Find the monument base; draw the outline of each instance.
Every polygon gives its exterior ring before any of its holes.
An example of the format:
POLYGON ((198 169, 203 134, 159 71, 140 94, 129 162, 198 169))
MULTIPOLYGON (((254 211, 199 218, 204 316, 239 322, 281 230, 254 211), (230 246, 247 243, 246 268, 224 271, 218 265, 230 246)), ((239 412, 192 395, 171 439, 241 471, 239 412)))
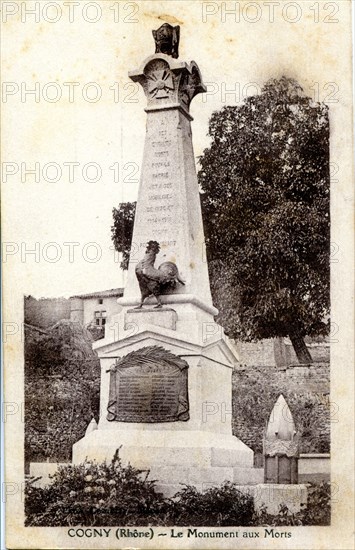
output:
POLYGON ((185 485, 192 485, 200 490, 219 485, 226 481, 235 482, 240 480, 241 472, 250 472, 253 468, 253 451, 236 437, 204 431, 142 430, 127 429, 123 430, 103 430, 98 429, 89 433, 73 446, 73 464, 82 463, 86 458, 99 462, 111 460, 117 448, 120 448, 119 454, 124 466, 129 463, 134 467, 145 470, 150 470, 150 479, 156 480, 157 490, 167 497, 171 497, 185 485))
MULTIPOLYGON (((73 445, 73 463, 77 464, 89 459, 98 462, 111 461, 118 447, 123 466, 129 463, 136 468, 150 471, 150 479, 156 480, 157 490, 169 498, 186 485, 191 485, 200 490, 219 485, 226 481, 234 483, 255 477, 253 466, 254 451, 232 434, 232 398, 231 377, 233 368, 237 368, 238 358, 235 350, 204 306, 192 300, 180 302, 173 294, 174 307, 131 309, 125 309, 112 319, 111 326, 115 326, 116 331, 107 331, 106 339, 95 342, 94 347, 97 351, 101 362, 100 416, 99 423, 89 427, 85 437, 73 445)), ((263 480, 258 475, 254 482, 258 483, 263 480)))

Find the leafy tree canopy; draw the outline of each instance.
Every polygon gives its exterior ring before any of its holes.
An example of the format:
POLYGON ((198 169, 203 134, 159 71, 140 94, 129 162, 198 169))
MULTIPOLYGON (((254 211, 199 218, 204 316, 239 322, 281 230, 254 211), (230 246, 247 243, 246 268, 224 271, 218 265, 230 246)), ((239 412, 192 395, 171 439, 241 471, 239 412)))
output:
POLYGON ((329 204, 329 124, 327 107, 304 96, 300 87, 294 80, 283 77, 279 80, 270 80, 264 87, 260 95, 249 97, 241 107, 226 107, 212 115, 209 128, 211 146, 205 150, 200 160, 199 182, 203 193, 203 206, 208 257, 211 273, 212 289, 216 305, 220 310, 220 321, 230 336, 249 340, 289 335, 300 358, 307 351, 301 339, 307 334, 318 334, 327 331, 325 319, 329 311, 329 245, 330 227, 329 204))
MULTIPOLYGON (((325 334, 328 328, 325 320, 329 312, 329 251, 330 229, 329 200, 329 123, 327 106, 306 97, 297 82, 289 78, 271 79, 258 95, 247 98, 240 107, 227 106, 212 115, 209 127, 210 144, 200 159, 199 181, 213 300, 220 311, 218 319, 230 337, 250 340, 289 335, 300 361, 312 361, 303 340, 305 335, 325 334)), ((117 250, 123 253, 122 267, 127 267, 134 219, 135 203, 124 203, 114 210, 113 240, 117 250)))

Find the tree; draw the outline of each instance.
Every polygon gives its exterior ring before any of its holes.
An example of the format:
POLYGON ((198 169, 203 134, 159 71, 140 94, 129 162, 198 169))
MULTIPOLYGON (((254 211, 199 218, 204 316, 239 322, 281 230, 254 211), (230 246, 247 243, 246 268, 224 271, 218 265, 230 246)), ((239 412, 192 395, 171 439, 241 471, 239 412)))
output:
MULTIPOLYGON (((208 261, 213 299, 220 312, 218 318, 229 337, 247 340, 254 340, 279 336, 289 336, 300 363, 313 361, 303 340, 306 335, 326 334, 328 330, 326 319, 329 312, 329 251, 330 229, 329 200, 329 124, 327 107, 304 96, 302 89, 294 80, 283 77, 278 80, 270 80, 259 95, 250 97, 239 107, 225 107, 212 115, 209 127, 211 146, 205 150, 200 160, 199 182, 202 190, 201 199, 208 261)), ((113 240, 117 250, 123 253, 122 267, 126 267, 133 228, 135 204, 125 203, 114 211, 113 240)))
POLYGON ((312 360, 304 342, 305 335, 327 333, 326 317, 329 311, 329 251, 330 229, 329 200, 329 124, 327 107, 304 96, 301 88, 294 80, 283 77, 279 80, 270 80, 264 87, 260 95, 249 97, 241 107, 226 107, 212 115, 209 128, 211 146, 205 150, 200 160, 199 182, 202 190, 205 219, 209 221, 205 226, 208 258, 210 262, 212 289, 217 307, 220 307, 220 321, 230 336, 249 340, 281 336, 289 336, 300 362, 308 362, 312 360))
POLYGON ((128 269, 129 257, 133 231, 136 203, 136 202, 131 203, 127 202, 125 203, 121 203, 117 209, 113 207, 113 225, 111 228, 111 237, 116 250, 118 252, 122 254, 122 258, 120 266, 124 270, 128 269))

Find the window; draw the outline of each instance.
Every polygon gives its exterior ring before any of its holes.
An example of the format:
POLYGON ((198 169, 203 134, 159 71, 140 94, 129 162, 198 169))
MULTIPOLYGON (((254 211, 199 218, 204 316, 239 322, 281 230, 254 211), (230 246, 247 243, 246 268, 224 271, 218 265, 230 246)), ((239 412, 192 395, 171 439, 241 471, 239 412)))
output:
POLYGON ((95 322, 96 326, 104 326, 106 323, 106 311, 95 311, 95 315, 94 313, 95 318, 95 322))
POLYGON ((98 302, 100 305, 103 304, 103 300, 104 299, 100 298, 99 297, 98 302))

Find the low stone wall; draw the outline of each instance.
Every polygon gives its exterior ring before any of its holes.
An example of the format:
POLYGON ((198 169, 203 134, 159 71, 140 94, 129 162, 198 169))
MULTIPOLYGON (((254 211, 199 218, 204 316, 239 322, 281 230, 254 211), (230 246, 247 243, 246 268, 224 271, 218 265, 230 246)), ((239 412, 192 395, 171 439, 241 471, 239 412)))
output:
POLYGON ((257 342, 246 342, 234 341, 236 347, 240 358, 240 363, 244 365, 251 366, 255 365, 264 366, 276 365, 275 360, 274 339, 264 339, 257 342))
MULTIPOLYGON (((261 367, 271 367, 269 366, 285 367, 298 364, 298 359, 291 343, 288 338, 271 338, 262 340, 255 342, 244 342, 236 341, 234 342, 240 357, 240 362, 242 365, 251 366, 257 365, 261 367)), ((306 345, 313 359, 314 363, 328 363, 330 360, 330 344, 326 342, 322 342, 318 343, 314 342, 306 345)))
MULTIPOLYGON (((310 353, 314 363, 325 363, 330 361, 330 343, 317 343, 307 344, 307 348, 310 353)), ((292 344, 286 339, 284 343, 286 354, 286 365, 290 365, 297 364, 298 360, 292 344)))
POLYGON ((299 458, 298 468, 299 478, 299 483, 327 481, 330 481, 331 468, 330 457, 330 453, 310 453, 308 454, 301 454, 299 458))
POLYGON ((27 296, 24 301, 24 311, 25 323, 45 329, 53 325, 63 319, 70 319, 71 304, 69 299, 61 298, 43 298, 38 300, 31 296, 27 296))

